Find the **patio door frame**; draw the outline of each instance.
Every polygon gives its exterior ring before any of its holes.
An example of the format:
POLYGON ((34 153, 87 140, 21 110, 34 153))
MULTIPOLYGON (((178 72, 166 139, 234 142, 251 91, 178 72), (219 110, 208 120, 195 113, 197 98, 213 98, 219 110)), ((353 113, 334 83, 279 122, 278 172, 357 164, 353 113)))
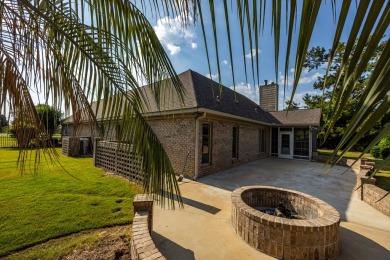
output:
POLYGON ((278 148, 278 157, 283 158, 289 159, 293 159, 293 151, 294 151, 293 147, 294 143, 293 144, 294 132, 292 127, 292 131, 280 131, 280 127, 279 129, 279 133, 278 148), (281 153, 282 143, 282 135, 289 135, 289 144, 290 154, 283 154, 281 153))

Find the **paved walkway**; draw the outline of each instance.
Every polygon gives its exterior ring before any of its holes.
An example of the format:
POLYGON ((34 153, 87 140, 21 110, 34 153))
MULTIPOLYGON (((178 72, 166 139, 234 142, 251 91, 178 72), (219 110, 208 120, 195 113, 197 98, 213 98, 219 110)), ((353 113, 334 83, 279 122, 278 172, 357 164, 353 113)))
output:
POLYGON ((341 216, 341 226, 340 230, 341 248, 339 259, 390 259, 390 218, 369 206, 359 199, 355 190, 356 186, 356 174, 351 170, 346 171, 346 167, 334 166, 327 174, 323 174, 325 169, 321 163, 273 158, 269 158, 247 164, 199 179, 195 181, 185 180, 180 186, 185 205, 183 209, 170 210, 155 208, 154 215, 154 227, 153 238, 160 251, 169 259, 272 259, 272 258, 254 249, 245 243, 233 230, 230 219, 231 213, 231 205, 230 196, 232 191, 238 187, 250 185, 265 185, 276 186, 300 191, 317 197, 325 201, 337 209, 341 216))

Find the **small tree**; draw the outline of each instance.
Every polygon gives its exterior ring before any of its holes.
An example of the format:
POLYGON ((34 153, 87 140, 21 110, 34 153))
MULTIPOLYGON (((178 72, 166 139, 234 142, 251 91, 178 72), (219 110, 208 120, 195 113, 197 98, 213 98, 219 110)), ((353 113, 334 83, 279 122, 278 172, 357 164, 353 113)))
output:
POLYGON ((9 124, 7 119, 5 115, 1 114, 0 115, 0 132, 2 132, 4 126, 5 127, 9 125, 9 124))
POLYGON ((54 107, 47 105, 40 104, 35 107, 40 120, 45 129, 47 134, 51 138, 59 126, 62 114, 60 110, 54 108, 54 107))

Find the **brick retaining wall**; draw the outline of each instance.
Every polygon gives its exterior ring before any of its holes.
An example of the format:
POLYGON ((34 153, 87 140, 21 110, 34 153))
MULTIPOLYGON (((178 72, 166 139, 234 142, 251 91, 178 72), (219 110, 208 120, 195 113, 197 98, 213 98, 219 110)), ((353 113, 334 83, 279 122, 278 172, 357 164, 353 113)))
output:
POLYGON ((162 260, 166 259, 159 251, 156 247, 151 237, 151 233, 153 228, 153 199, 151 195, 139 194, 135 196, 133 203, 135 215, 134 216, 132 228, 131 249, 131 260, 162 260))
POLYGON ((381 212, 386 215, 390 217, 390 193, 372 184, 363 184, 362 188, 363 190, 362 194, 363 198, 363 202, 364 201, 368 204, 381 212))

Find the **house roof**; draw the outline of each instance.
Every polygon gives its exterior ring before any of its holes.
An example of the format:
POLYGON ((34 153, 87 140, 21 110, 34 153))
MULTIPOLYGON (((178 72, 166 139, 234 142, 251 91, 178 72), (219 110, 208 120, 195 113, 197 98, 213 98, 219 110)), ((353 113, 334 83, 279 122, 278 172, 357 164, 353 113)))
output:
POLYGON ((321 109, 317 108, 315 109, 305 109, 285 111, 277 111, 269 112, 270 114, 280 122, 280 124, 285 125, 293 126, 294 125, 303 125, 320 126, 321 118, 321 109))
MULTIPOLYGON (((286 111, 272 112, 267 112, 260 108, 260 106, 248 98, 192 70, 188 70, 178 75, 184 87, 185 93, 183 103, 181 102, 179 97, 173 89, 173 84, 168 80, 161 86, 167 89, 165 96, 160 98, 160 105, 156 104, 153 94, 153 85, 149 85, 145 86, 140 89, 145 97, 145 114, 164 112, 168 114, 180 110, 184 111, 190 109, 205 109, 209 111, 222 113, 228 116, 233 116, 272 125, 279 125, 283 124, 290 125, 311 125, 315 126, 320 124, 321 110, 317 109, 289 111, 286 117, 286 111)), ((92 108, 96 113, 97 120, 102 119, 102 105, 96 112, 96 103, 92 103, 92 108)), ((63 123, 73 123, 72 117, 67 117, 63 123)))

